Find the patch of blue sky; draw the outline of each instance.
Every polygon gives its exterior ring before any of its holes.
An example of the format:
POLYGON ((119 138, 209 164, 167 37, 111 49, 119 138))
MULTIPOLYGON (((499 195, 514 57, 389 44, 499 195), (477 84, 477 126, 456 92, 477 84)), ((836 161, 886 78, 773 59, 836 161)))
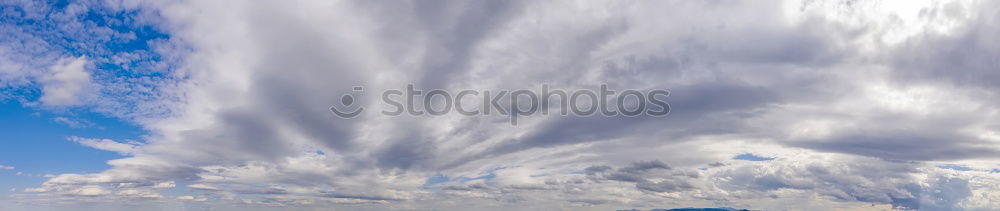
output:
POLYGON ((496 174, 493 172, 499 169, 504 169, 502 168, 494 168, 488 170, 485 175, 480 176, 476 177, 461 177, 451 178, 445 175, 441 174, 437 174, 427 178, 423 187, 426 188, 432 188, 430 189, 436 188, 435 185, 451 181, 464 182, 475 180, 485 180, 487 181, 495 178, 496 174))
POLYGON ((0 103, 0 151, 0 164, 15 167, 14 171, 0 171, 0 188, 6 189, 13 188, 23 188, 36 186, 42 181, 45 174, 77 173, 96 173, 108 168, 106 161, 124 157, 118 153, 94 149, 66 140, 70 136, 105 138, 121 141, 128 140, 139 140, 145 132, 140 128, 127 122, 114 118, 110 118, 99 114, 83 112, 78 114, 64 115, 31 109, 12 102, 0 103), (94 125, 90 127, 74 127, 54 120, 58 117, 85 120, 94 125), (22 172, 21 176, 16 174, 22 172))
POLYGON ((734 160, 738 160, 757 161, 768 161, 773 160, 776 158, 770 157, 764 157, 756 155, 749 153, 743 153, 745 154, 740 154, 733 157, 734 160))
POLYGON ((451 180, 446 176, 442 174, 437 174, 433 176, 427 178, 424 185, 422 186, 427 187, 437 184, 443 183, 449 181, 451 180))
POLYGON ((952 164, 942 164, 944 165, 939 165, 937 166, 938 168, 955 170, 960 171, 971 171, 974 169, 965 166, 952 164))

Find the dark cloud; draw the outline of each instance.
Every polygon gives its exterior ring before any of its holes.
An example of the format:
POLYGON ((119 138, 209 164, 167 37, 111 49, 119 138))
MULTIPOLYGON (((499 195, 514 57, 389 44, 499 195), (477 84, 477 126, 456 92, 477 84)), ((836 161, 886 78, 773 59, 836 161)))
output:
MULTIPOLYGON (((1000 49, 995 47, 1000 41, 995 35, 1000 33, 1000 15, 990 12, 978 12, 968 13, 961 8, 971 6, 956 2, 951 2, 940 7, 926 10, 921 12, 921 18, 936 20, 969 16, 967 21, 950 30, 948 34, 939 34, 933 33, 916 36, 907 40, 898 48, 890 53, 894 76, 904 83, 937 83, 944 82, 955 85, 980 87, 994 90, 997 86, 996 80, 1000 80, 1000 72, 996 71, 1000 68, 1000 49)), ((978 7, 986 8, 1000 6, 995 2, 985 2, 978 7)))
POLYGON ((614 170, 608 166, 593 166, 589 167, 584 170, 589 178, 598 181, 604 180, 635 183, 635 187, 639 190, 655 192, 679 192, 697 188, 687 180, 700 177, 697 173, 693 173, 681 171, 670 171, 673 169, 666 164, 658 160, 644 161, 635 162, 630 165, 614 170))
POLYGON ((890 130, 888 131, 862 131, 855 133, 844 133, 832 138, 820 140, 803 140, 790 143, 789 145, 825 151, 853 154, 897 160, 953 160, 975 158, 992 158, 1000 156, 1000 152, 983 144, 987 141, 971 137, 955 134, 938 134, 926 131, 900 130, 890 130))

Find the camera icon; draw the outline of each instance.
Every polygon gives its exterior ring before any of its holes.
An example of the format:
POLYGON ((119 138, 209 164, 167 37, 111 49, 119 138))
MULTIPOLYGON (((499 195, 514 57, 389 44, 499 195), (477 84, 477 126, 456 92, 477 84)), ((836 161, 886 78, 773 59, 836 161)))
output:
POLYGON ((352 92, 342 95, 340 105, 335 105, 330 107, 331 112, 332 112, 337 116, 341 118, 348 119, 353 118, 359 115, 364 110, 363 106, 357 104, 361 104, 356 102, 358 97, 364 93, 364 89, 360 86, 355 86, 357 87, 353 87, 352 92))

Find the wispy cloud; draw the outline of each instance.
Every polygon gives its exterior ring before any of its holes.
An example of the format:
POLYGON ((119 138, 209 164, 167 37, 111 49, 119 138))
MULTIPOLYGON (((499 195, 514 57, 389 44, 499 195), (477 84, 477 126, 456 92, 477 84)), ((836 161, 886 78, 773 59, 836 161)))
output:
POLYGON ((53 117, 52 121, 65 125, 71 128, 90 128, 92 127, 103 128, 88 120, 84 119, 67 117, 53 117))
POLYGON ((108 151, 116 152, 123 155, 128 155, 132 154, 138 150, 141 144, 136 142, 129 142, 125 143, 119 142, 109 139, 102 139, 84 138, 73 136, 67 138, 67 140, 78 143, 82 145, 96 149, 108 151))

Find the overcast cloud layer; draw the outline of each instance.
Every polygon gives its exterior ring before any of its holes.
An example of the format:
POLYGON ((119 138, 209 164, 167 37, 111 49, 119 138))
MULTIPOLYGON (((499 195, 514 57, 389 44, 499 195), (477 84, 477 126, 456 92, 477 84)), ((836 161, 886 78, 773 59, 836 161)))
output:
POLYGON ((1000 1, 305 1, 178 1, 74 2, 59 11, 41 3, 6 1, 4 6, 23 9, 16 16, 48 22, 64 30, 4 23, 0 48, 0 99, 19 100, 40 109, 86 109, 134 122, 150 132, 141 140, 114 140, 103 137, 67 137, 67 141, 126 156, 109 162, 112 167, 104 172, 55 175, 42 184, 10 194, 3 207, 47 206, 92 209, 303 209, 339 208, 360 209, 601 210, 695 207, 826 210, 847 209, 1000 210, 1000 62, 1000 1), (378 105, 378 90, 405 88, 408 83, 424 89, 533 90, 544 84, 565 89, 592 89, 604 83, 616 89, 670 89, 668 117, 530 116, 511 126, 505 116, 400 116, 364 115, 351 119, 338 118, 326 110, 355 86, 366 86, 361 102, 378 105), (130 39, 128 34, 78 25, 92 9, 127 16, 131 26, 140 25, 163 32, 142 51, 99 50, 84 45, 130 39), (48 42, 29 30, 89 33, 93 39, 76 45, 48 42), (113 63, 135 73, 123 76, 95 63, 113 63), (36 99, 17 96, 31 89, 41 96, 36 99), (182 188, 194 190, 192 196, 170 191, 182 188), (59 53, 67 46, 82 49, 59 53))

